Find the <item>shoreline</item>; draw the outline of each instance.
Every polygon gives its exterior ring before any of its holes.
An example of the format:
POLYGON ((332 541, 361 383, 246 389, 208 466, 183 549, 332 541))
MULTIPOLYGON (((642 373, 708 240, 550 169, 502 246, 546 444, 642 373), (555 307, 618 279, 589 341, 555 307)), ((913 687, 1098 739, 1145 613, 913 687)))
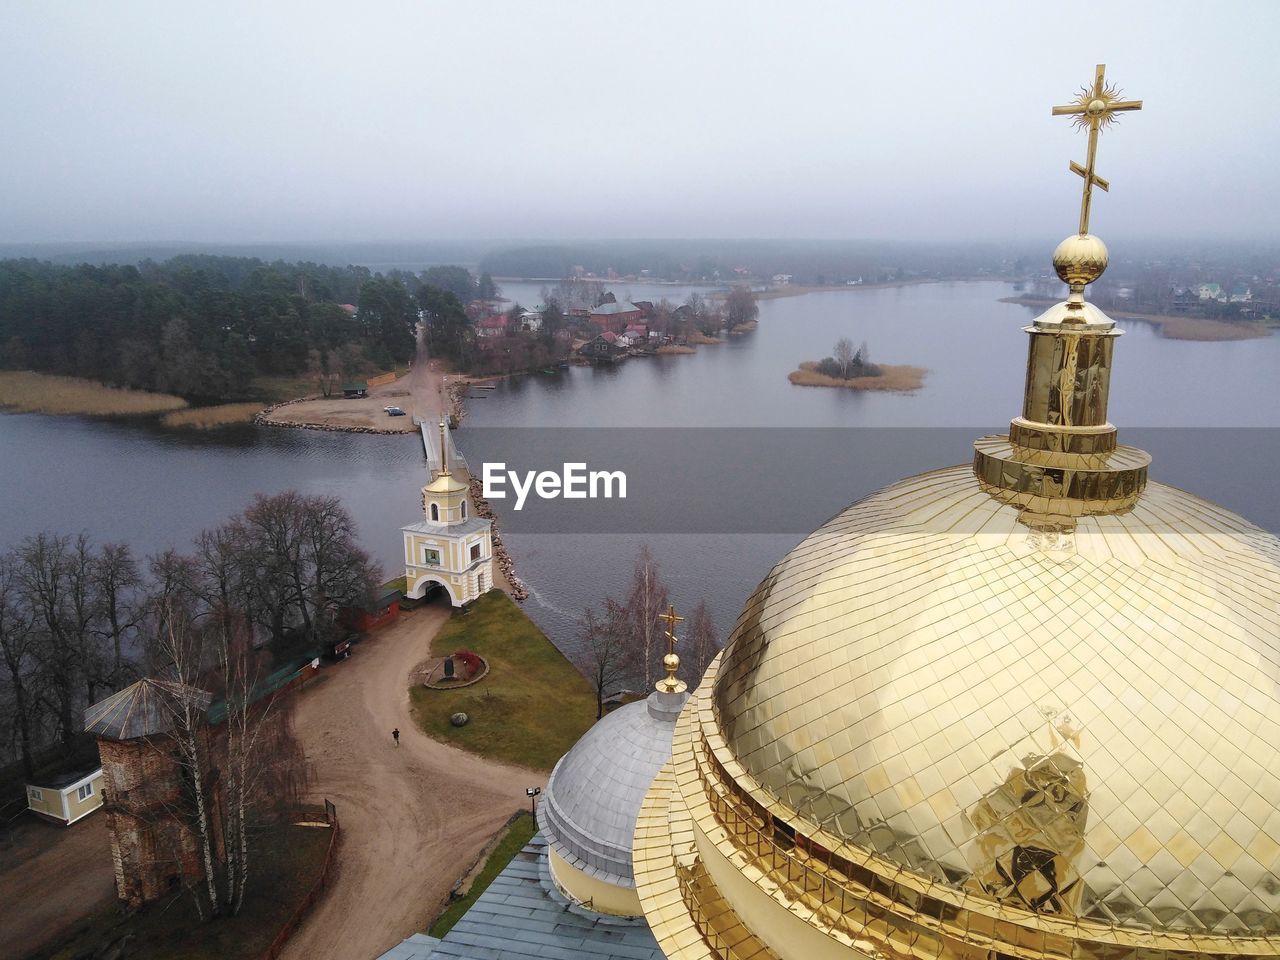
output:
MULTIPOLYGON (((1182 315, 1156 314, 1138 310, 1115 310, 1118 321, 1122 322, 1127 319, 1150 323, 1158 328, 1161 338, 1194 342, 1226 342, 1271 337, 1271 328, 1245 321, 1234 321, 1182 315)), ((999 298, 998 302, 1037 308, 1047 308, 1061 301, 1037 297, 1014 296, 999 298)))
POLYGON ((978 282, 974 280, 919 279, 915 280, 887 281, 880 283, 870 283, 816 286, 788 286, 753 292, 757 301, 788 298, 812 293, 845 292, 873 289, 889 289, 936 283, 963 282, 978 282))

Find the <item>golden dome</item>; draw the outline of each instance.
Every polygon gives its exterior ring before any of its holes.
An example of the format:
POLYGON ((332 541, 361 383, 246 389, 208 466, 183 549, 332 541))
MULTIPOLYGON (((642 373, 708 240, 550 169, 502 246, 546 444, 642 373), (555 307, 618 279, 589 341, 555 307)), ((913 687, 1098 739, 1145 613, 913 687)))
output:
POLYGON ((1078 519, 1072 532, 1030 528, 1017 510, 982 491, 967 467, 955 467, 900 482, 856 504, 810 536, 776 567, 750 599, 718 669, 712 700, 727 762, 742 768, 737 784, 805 836, 823 832, 940 884, 1030 910, 1144 929, 1257 935, 1280 933, 1280 541, 1231 513, 1174 488, 1152 484, 1128 513, 1078 519))
POLYGON ((1280 957, 1280 540, 1227 510, 1148 478, 1149 455, 1119 444, 1107 412, 1113 349, 1120 332, 1082 293, 1106 269, 1106 245, 1087 233, 1090 190, 1107 184, 1093 172, 1097 133, 1110 111, 1140 108, 1105 86, 1098 66, 1093 97, 1054 112, 1085 115, 1091 132, 1084 181, 1080 233, 1060 244, 1053 263, 1071 294, 1031 323, 1022 411, 1005 436, 978 439, 973 463, 903 480, 853 505, 807 538, 776 566, 748 600, 732 636, 677 722, 672 760, 655 780, 637 821, 634 868, 641 901, 659 943, 673 960, 817 960, 1165 960, 1280 957))
POLYGON ((1103 273, 1108 265, 1109 259, 1107 247, 1100 238, 1091 234, 1073 234, 1062 241, 1055 250, 1052 260, 1055 271, 1060 279, 1068 285, 1085 285, 1096 281, 1103 273))

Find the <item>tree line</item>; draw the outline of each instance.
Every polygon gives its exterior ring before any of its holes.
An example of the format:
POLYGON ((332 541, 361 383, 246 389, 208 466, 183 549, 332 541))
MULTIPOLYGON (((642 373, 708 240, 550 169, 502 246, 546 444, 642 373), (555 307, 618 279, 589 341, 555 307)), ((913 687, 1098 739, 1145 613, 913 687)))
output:
POLYGON ((123 387, 172 393, 196 401, 256 398, 261 392, 253 380, 263 376, 316 376, 324 379, 347 378, 409 360, 415 351, 421 289, 447 291, 465 303, 482 294, 496 295, 496 287, 487 275, 477 279, 462 267, 432 267, 418 274, 402 271, 377 274, 362 266, 337 267, 307 262, 265 262, 254 258, 184 255, 157 264, 64 266, 29 259, 0 261, 0 367, 82 377, 123 387), (359 306, 354 316, 345 305, 359 306))
MULTIPOLYGON (((334 630, 337 606, 366 600, 376 587, 376 568, 357 544, 353 522, 337 498, 288 492, 258 497, 244 511, 218 527, 202 532, 187 553, 171 549, 140 560, 123 544, 94 545, 88 537, 40 533, 0 554, 0 747, 31 776, 40 757, 72 754, 78 744, 83 709, 141 677, 174 670, 174 632, 195 637, 209 624, 250 639, 253 650, 279 653, 290 648, 311 650, 334 630)), ((202 659, 196 666, 205 672, 216 666, 202 659)))
MULTIPOLYGON (((628 684, 639 683, 646 695, 664 674, 663 658, 667 652, 666 625, 660 618, 670 607, 669 590, 647 545, 643 545, 637 555, 628 592, 624 599, 604 598, 602 612, 587 606, 580 618, 575 664, 593 686, 597 701, 597 719, 603 716, 605 704, 612 696, 628 691, 628 684)), ((693 690, 722 645, 705 600, 700 600, 681 628, 675 631, 677 638, 676 652, 680 658, 679 676, 693 690)))

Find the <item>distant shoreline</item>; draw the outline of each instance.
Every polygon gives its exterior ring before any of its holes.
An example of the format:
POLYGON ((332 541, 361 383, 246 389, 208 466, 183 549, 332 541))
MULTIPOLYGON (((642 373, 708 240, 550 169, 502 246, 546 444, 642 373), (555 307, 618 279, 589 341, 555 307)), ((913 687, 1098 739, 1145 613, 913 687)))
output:
MULTIPOLYGON (((1120 321, 1129 318, 1152 323, 1160 328, 1161 336, 1168 339, 1203 342, 1230 341, 1265 338, 1271 335, 1270 329, 1257 324, 1178 315, 1155 314, 1137 310, 1116 311, 1120 321)), ((1058 300, 1037 297, 1016 296, 1000 298, 998 302, 1046 308, 1055 304, 1058 300)))

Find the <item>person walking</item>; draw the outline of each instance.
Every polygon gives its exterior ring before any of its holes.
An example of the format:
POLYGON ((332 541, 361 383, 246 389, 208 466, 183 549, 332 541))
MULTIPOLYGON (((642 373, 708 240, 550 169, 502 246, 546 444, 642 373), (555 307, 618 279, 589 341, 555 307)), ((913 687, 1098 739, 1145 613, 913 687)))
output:
POLYGON ((398 749, 400 737, 400 732, 398 728, 394 728, 392 732, 392 736, 396 746, 398 749))

